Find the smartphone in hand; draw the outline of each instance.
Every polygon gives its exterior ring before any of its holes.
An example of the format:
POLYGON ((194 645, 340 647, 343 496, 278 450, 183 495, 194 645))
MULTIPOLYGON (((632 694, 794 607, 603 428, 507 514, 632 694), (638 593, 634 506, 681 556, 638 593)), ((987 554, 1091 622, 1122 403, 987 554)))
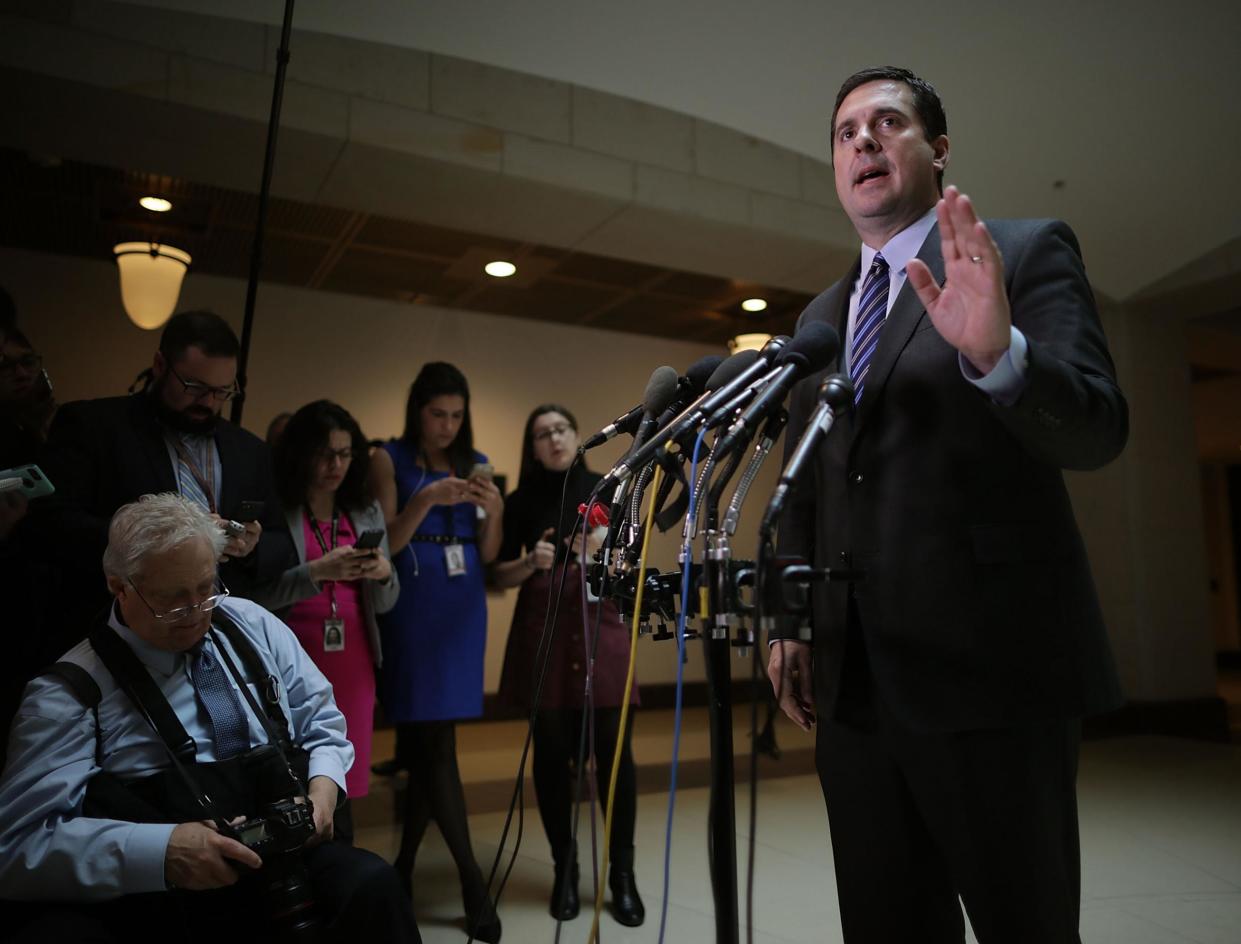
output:
POLYGON ((241 522, 251 522, 259 520, 263 516, 266 505, 265 501, 251 500, 241 502, 238 515, 236 519, 241 522))
POLYGON ((362 551, 375 551, 380 547, 384 534, 383 529, 371 529, 362 532, 353 546, 355 550, 362 551))

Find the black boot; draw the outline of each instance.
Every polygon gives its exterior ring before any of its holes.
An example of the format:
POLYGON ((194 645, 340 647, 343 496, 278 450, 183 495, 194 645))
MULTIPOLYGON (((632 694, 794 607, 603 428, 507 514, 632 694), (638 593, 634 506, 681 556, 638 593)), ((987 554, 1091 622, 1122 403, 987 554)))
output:
POLYGON ((471 887, 463 892, 466 910, 466 933, 475 940, 489 944, 496 944, 500 941, 502 931, 501 922, 487 893, 485 887, 471 883, 471 887))
POLYGON ((549 903, 549 911, 552 917, 560 921, 572 920, 577 917, 580 911, 579 884, 579 867, 575 856, 567 868, 558 862, 555 866, 553 890, 549 903))
POLYGON ((645 909, 636 887, 634 872, 634 851, 632 846, 612 853, 609 875, 609 884, 613 916, 620 923, 628 927, 636 927, 643 924, 645 917, 645 909))

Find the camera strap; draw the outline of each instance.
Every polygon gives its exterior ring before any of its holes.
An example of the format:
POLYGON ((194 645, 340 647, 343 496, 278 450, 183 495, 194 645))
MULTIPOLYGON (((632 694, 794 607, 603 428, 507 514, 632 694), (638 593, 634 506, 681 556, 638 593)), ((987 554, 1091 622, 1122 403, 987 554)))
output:
MULTIPOLYGON (((262 693, 263 705, 261 710, 251 700, 250 704, 274 743, 286 750, 293 746, 289 733, 289 722, 283 710, 280 699, 281 686, 279 680, 262 660, 250 640, 237 624, 220 608, 216 608, 212 615, 213 628, 221 632, 240 659, 250 677, 262 693), (275 730, 275 738, 271 729, 263 722, 269 718, 275 730)), ((248 688, 239 681, 244 695, 249 698, 248 688)), ((228 663, 230 669, 235 668, 228 663)))
POLYGON ((285 750, 285 746, 292 746, 285 728, 278 734, 266 712, 258 704, 232 658, 216 637, 213 626, 208 632, 224 664, 236 682, 247 702, 266 732, 270 743, 275 747, 292 781, 296 786, 303 800, 309 805, 308 784, 303 782, 294 769, 285 750))
POLYGON ((153 679, 132 650, 110 626, 105 624, 97 627, 89 636, 90 644, 138 712, 155 732, 183 783, 221 834, 236 838, 236 833, 220 813, 210 796, 204 791, 190 774, 182 758, 192 763, 196 753, 196 744, 186 731, 153 679))

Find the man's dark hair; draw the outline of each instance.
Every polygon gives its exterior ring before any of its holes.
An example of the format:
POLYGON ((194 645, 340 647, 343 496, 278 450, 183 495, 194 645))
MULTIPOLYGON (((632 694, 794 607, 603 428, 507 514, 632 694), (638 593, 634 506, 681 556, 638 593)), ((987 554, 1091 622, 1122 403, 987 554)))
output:
POLYGON ((445 362, 429 362, 423 366, 411 386, 407 401, 405 426, 403 436, 416 450, 421 450, 421 409, 437 396, 452 395, 462 396, 464 402, 464 416, 457 435, 446 451, 454 474, 460 477, 466 477, 474 464, 473 439, 468 382, 462 372, 453 365, 445 362))
POLYGON ((536 473, 544 467, 535 456, 533 429, 534 422, 541 416, 551 413, 558 413, 566 419, 574 431, 578 431, 578 424, 574 415, 564 406, 554 403, 546 403, 538 406, 531 412, 525 424, 522 443, 521 462, 518 484, 518 488, 531 484, 536 473))
MULTIPOLYGON (((834 151, 837 114, 842 103, 849 94, 860 86, 877 81, 894 81, 903 83, 911 89, 914 107, 923 126, 926 139, 929 143, 947 132, 946 115, 941 101, 934 87, 908 69, 891 66, 866 68, 853 74, 843 82, 837 94, 831 118, 831 144, 829 155, 834 151)), ((942 171, 936 176, 942 193, 942 171)))
POLYGON ((356 421, 346 409, 328 400, 319 400, 303 406, 293 415, 273 449, 273 463, 277 487, 283 506, 293 509, 305 502, 322 451, 328 447, 332 430, 341 430, 349 434, 354 457, 336 494, 337 506, 348 511, 357 511, 368 507, 373 500, 369 483, 369 449, 367 440, 356 421))
POLYGON ((159 350, 169 364, 179 361, 189 347, 199 347, 208 357, 239 357, 240 343, 232 328, 223 318, 211 311, 199 310, 183 312, 173 315, 165 326, 160 339, 159 350))

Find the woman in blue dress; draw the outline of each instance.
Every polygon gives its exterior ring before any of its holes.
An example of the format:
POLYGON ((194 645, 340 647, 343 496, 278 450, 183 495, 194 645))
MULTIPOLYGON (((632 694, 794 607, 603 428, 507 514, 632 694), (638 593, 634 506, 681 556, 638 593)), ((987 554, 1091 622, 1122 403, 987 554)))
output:
POLYGON ((454 365, 435 361, 423 366, 409 392, 404 435, 376 450, 371 463, 374 491, 384 511, 394 563, 402 589, 396 607, 379 618, 384 659, 379 682, 384 713, 398 726, 398 762, 410 772, 400 853, 395 864, 404 877, 412 876, 417 850, 429 821, 434 819, 451 851, 461 879, 468 931, 477 941, 496 942, 501 929, 470 842, 464 796, 455 750, 455 720, 482 714, 486 610, 484 567, 496 557, 502 538, 503 497, 491 481, 485 457, 474 451, 467 380, 454 365))

